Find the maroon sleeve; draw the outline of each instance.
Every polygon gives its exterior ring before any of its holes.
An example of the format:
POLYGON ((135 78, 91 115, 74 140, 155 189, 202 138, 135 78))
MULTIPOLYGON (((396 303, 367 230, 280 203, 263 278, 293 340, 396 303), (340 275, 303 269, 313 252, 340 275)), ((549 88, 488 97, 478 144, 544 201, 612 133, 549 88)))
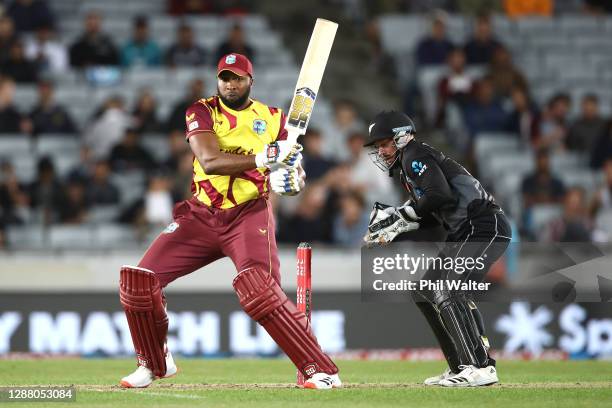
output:
POLYGON ((284 112, 281 112, 280 126, 278 134, 276 140, 279 141, 287 140, 288 134, 287 130, 285 128, 286 120, 286 116, 284 112))
POLYGON ((196 133, 203 131, 213 131, 213 120, 210 108, 203 102, 198 101, 189 107, 186 112, 186 138, 188 139, 196 133))

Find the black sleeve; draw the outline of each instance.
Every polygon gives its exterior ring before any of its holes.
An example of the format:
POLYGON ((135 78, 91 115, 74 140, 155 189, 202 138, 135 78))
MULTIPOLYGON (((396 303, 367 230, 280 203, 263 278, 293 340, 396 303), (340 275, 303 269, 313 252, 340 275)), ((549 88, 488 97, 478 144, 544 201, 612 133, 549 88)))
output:
POLYGON ((429 156, 425 156, 407 163, 410 167, 405 169, 417 186, 421 191, 421 195, 417 202, 415 209, 417 215, 422 216, 432 213, 444 206, 455 205, 456 199, 453 194, 446 178, 442 170, 435 160, 429 156))

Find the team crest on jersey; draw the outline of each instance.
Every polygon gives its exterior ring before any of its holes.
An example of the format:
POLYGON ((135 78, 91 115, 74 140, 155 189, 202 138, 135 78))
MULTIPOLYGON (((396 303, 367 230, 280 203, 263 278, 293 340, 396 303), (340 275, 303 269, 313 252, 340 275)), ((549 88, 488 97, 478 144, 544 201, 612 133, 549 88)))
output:
POLYGON ((236 56, 232 54, 226 56, 225 61, 226 64, 234 64, 236 61, 236 56))
POLYGON ((427 167, 426 165, 419 161, 415 161, 417 160, 413 161, 411 165, 413 172, 419 176, 420 176, 426 171, 427 167))
POLYGON ((175 231, 179 228, 179 224, 176 222, 171 222, 162 232, 162 233, 167 234, 173 233, 175 231))
POLYGON ((265 121, 260 119, 255 119, 253 122, 253 131, 259 135, 263 135, 266 131, 267 127, 267 125, 265 121))

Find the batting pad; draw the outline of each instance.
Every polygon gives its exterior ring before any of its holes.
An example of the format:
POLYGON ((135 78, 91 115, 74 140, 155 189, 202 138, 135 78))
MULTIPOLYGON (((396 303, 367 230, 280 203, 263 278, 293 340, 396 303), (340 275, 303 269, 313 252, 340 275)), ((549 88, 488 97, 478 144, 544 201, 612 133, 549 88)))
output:
POLYGON ((164 305, 161 287, 158 279, 152 271, 142 268, 130 266, 122 266, 120 273, 120 300, 125 312, 139 364, 147 367, 158 377, 163 377, 166 373, 165 348, 165 342, 168 329, 168 320, 164 305))
POLYGON ((332 361, 321 349, 313 333, 305 316, 288 298, 269 273, 253 268, 249 268, 240 272, 233 282, 241 306, 248 315, 264 327, 267 332, 287 355, 295 365, 307 378, 318 372, 333 374, 337 373, 338 369, 332 361))

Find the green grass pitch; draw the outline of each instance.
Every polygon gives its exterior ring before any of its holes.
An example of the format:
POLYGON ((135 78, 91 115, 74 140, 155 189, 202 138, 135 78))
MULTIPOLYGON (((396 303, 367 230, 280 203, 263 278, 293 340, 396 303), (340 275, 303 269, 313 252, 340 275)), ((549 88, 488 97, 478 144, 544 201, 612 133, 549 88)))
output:
POLYGON ((492 407, 577 407, 612 406, 612 363, 591 361, 548 362, 542 361, 500 361, 498 365, 501 384, 489 387, 449 389, 419 385, 424 378, 442 372, 443 362, 364 361, 340 361, 341 376, 346 388, 326 391, 305 390, 294 387, 295 370, 288 360, 278 359, 246 360, 207 360, 178 358, 179 374, 173 378, 157 381, 149 388, 141 390, 123 390, 117 385, 120 378, 135 369, 134 359, 82 359, 0 360, 0 386, 23 385, 76 385, 78 401, 69 403, 14 403, 14 407, 127 407, 172 407, 176 406, 203 407, 377 407, 470 407, 486 405, 492 407))

